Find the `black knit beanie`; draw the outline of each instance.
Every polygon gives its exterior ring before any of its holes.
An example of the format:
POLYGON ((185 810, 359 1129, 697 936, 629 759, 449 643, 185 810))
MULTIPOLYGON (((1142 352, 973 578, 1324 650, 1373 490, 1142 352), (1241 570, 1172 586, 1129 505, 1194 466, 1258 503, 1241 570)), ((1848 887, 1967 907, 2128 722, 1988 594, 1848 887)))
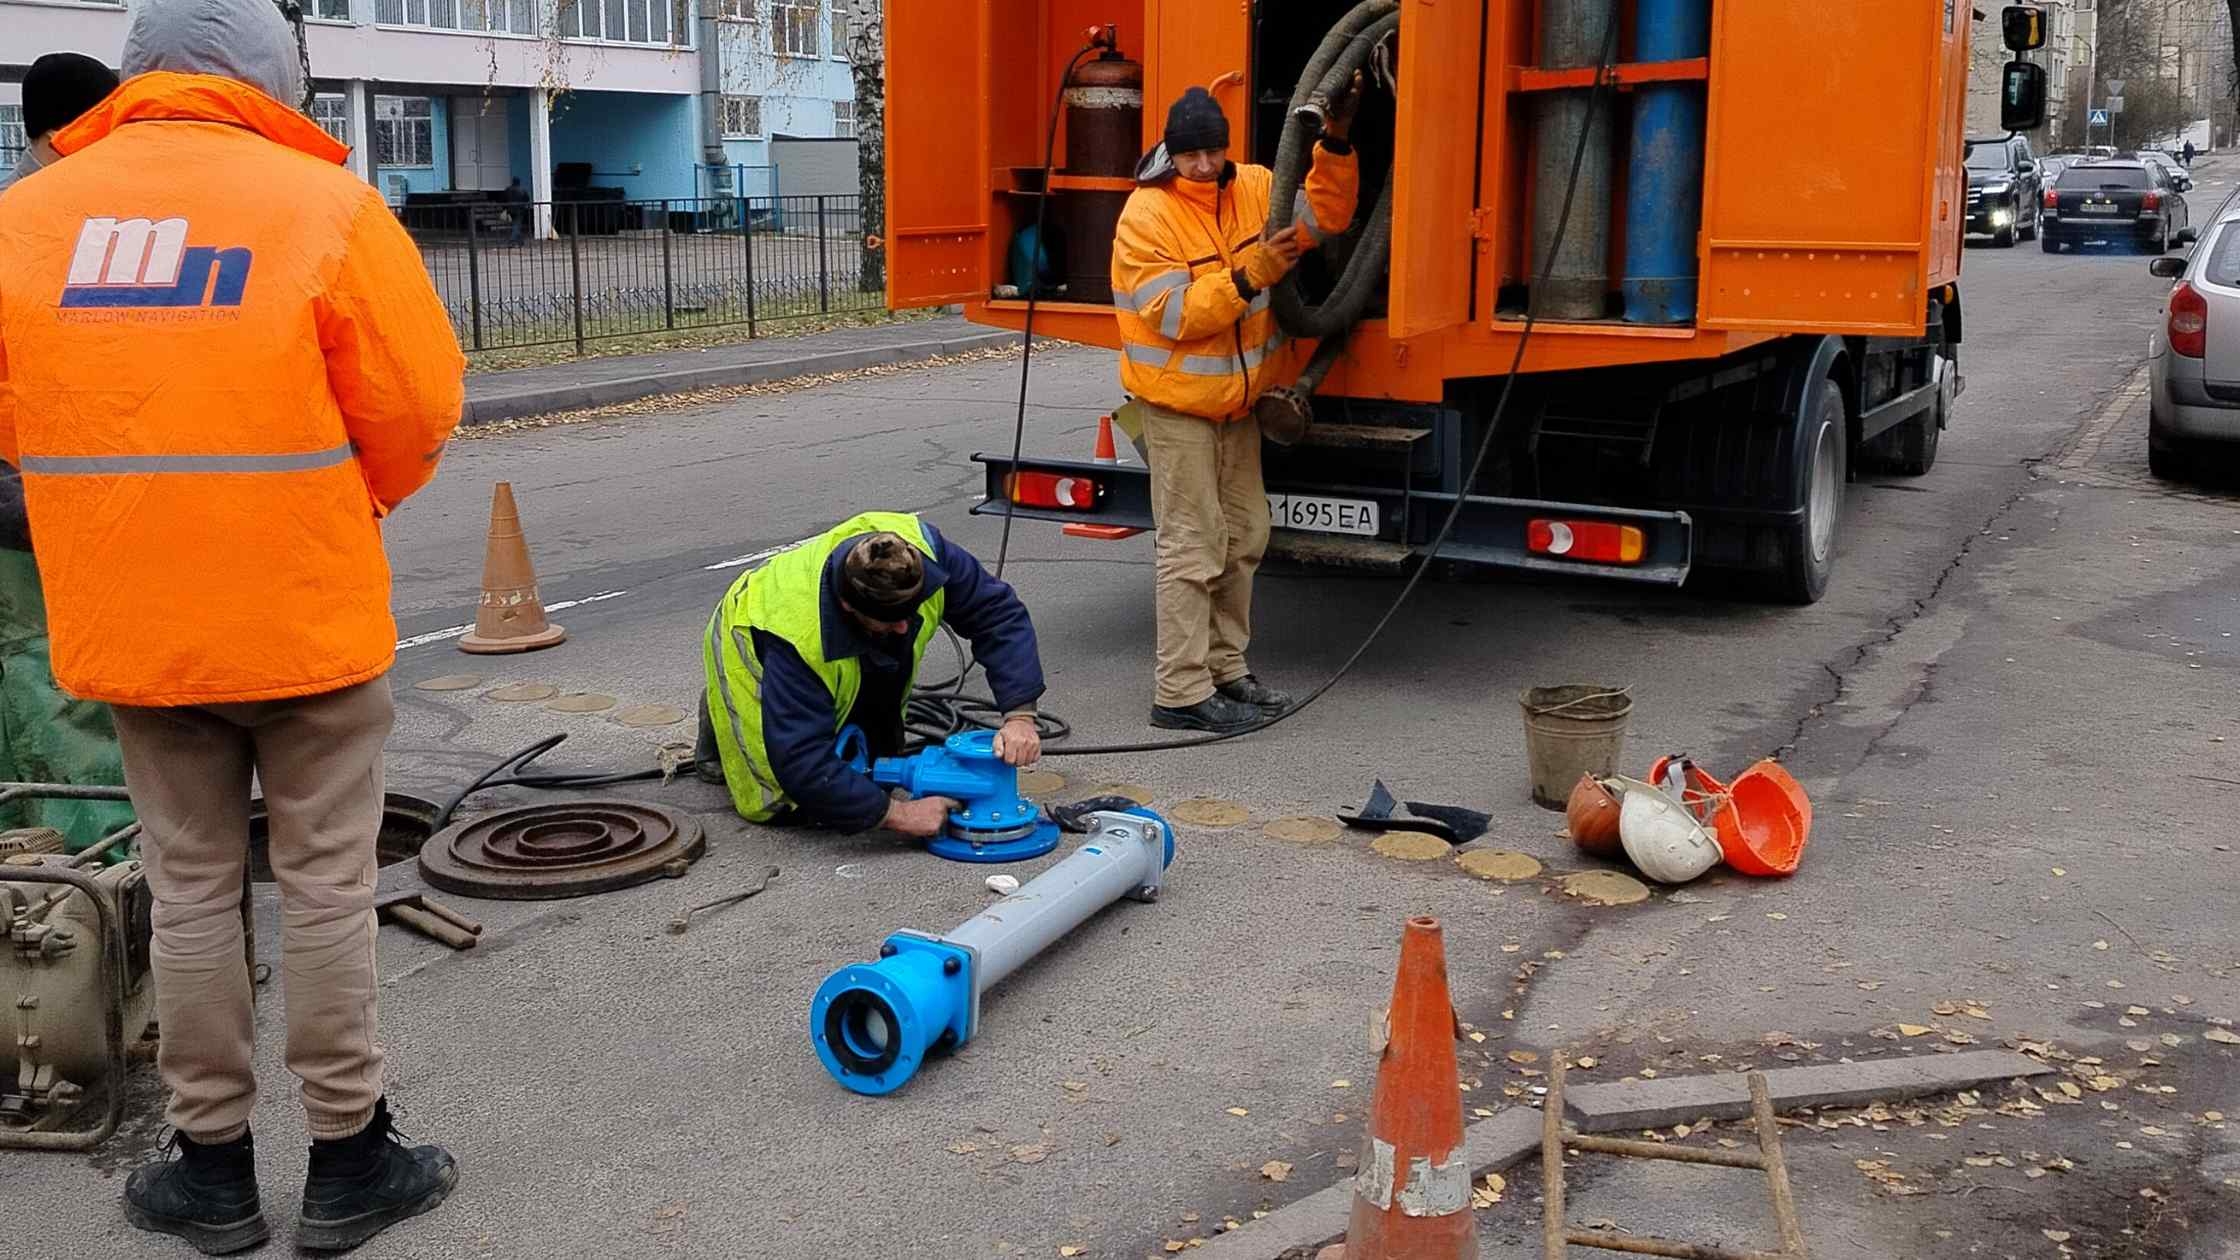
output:
POLYGON ((79 53, 63 52, 46 54, 36 59, 26 71, 22 84, 22 118, 26 136, 38 137, 68 125, 100 103, 120 83, 117 74, 98 60, 79 53))
POLYGON ((1197 151, 1227 148, 1230 141, 1228 120, 1218 104, 1205 88, 1192 86, 1170 108, 1164 134, 1165 147, 1170 155, 1197 151))

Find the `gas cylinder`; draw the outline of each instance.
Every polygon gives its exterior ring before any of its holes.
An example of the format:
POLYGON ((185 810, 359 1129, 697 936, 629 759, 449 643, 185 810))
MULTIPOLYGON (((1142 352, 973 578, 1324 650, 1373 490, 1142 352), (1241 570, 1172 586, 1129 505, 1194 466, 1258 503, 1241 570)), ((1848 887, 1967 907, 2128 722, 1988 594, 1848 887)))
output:
POLYGON ((1113 51, 1109 51, 1077 69, 1064 94, 1066 141, 1065 171, 1069 175, 1132 178, 1142 147, 1143 66, 1113 51))

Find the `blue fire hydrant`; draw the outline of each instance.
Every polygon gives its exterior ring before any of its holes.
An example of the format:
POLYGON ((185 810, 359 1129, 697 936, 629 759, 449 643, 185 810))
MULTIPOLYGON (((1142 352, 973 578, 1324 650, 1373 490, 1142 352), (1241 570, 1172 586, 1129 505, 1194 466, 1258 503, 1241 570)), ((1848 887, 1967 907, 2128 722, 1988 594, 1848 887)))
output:
POLYGON ((843 729, 836 750, 844 762, 882 787, 902 788, 915 799, 938 795, 958 802, 958 808, 950 813, 945 833, 929 842, 929 852, 949 860, 980 863, 1016 862, 1040 857, 1056 849, 1061 829, 1034 803, 1019 795, 1017 770, 994 754, 994 731, 980 730, 952 736, 942 746, 927 748, 913 755, 869 761, 867 738, 858 727, 843 729))

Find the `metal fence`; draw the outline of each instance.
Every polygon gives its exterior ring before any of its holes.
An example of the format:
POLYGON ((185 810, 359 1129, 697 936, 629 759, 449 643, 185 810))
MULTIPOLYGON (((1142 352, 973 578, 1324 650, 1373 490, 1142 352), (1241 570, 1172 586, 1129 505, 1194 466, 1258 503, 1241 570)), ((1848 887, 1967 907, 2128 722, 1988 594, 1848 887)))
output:
POLYGON ((419 205, 397 211, 416 240, 463 345, 475 351, 573 342, 578 349, 599 338, 744 324, 750 337, 767 325, 884 308, 883 292, 862 286, 862 220, 857 196, 803 196, 419 205), (547 215, 553 236, 537 240, 536 222, 547 215))

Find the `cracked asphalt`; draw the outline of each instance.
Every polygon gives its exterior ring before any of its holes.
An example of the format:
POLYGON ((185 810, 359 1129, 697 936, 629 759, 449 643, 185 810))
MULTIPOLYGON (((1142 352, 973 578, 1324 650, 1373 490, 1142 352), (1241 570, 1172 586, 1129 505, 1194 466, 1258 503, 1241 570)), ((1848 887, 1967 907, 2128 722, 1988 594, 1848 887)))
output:
MULTIPOLYGON (((1507 1052, 1594 1054, 1584 1079, 1938 1048, 2021 1038, 2124 1066, 2127 1108, 2185 1108, 2175 1139, 2120 1150, 2098 1107, 2053 1108, 2030 1149, 2061 1150, 2078 1168, 1997 1194, 1865 1195, 1845 1151, 1800 1153, 1800 1187, 1817 1254, 1952 1255, 2228 1256, 2240 1193, 2198 1175, 2240 1156, 2232 1130, 2202 1113, 2240 1114, 2240 1080, 2210 1021, 2240 1018, 2240 937, 2233 932, 2240 794, 2240 499, 2218 487, 2163 488, 2146 477, 2137 375, 2163 287, 2139 260, 2023 250, 1968 252, 1966 392, 1931 475, 1854 482, 1831 595, 1813 608, 1769 608, 1715 595, 1510 581, 1429 582, 1383 644, 1322 705, 1274 734, 1199 752, 1053 761, 1074 796, 1115 781, 1145 785, 1161 805, 1210 796, 1243 804, 1252 821, 1229 830, 1188 829, 1162 902, 1116 907, 993 993, 977 1040, 884 1100, 839 1091, 810 1054, 805 1011, 816 982, 899 928, 945 929, 984 902, 980 876, 885 841, 745 827, 697 782, 645 793, 706 816, 712 851, 684 879, 569 903, 457 902, 490 925, 483 948, 464 955, 384 931, 384 1037, 408 1131, 452 1146, 466 1172, 453 1201, 359 1252, 372 1257, 999 1255, 1138 1257, 1275 1207, 1345 1176, 1372 1076, 1365 1022, 1386 997, 1403 917, 1441 916, 1459 1013, 1488 1039, 1463 1043, 1472 1110, 1517 1105, 1533 1084, 1507 1052), (1813 794, 1818 818, 1802 872, 1779 884, 1721 875, 1633 908, 1591 909, 1562 899, 1551 878, 1584 865, 1527 795, 1518 691, 1561 681, 1631 684, 1636 698, 1627 763, 1683 749, 1724 773, 1778 751, 1813 794), (1356 806, 1380 777, 1401 796, 1489 810, 1492 845, 1538 857, 1549 877, 1506 886, 1371 853, 1363 836, 1309 845, 1272 839, 1265 823, 1356 806), (718 896, 772 864, 784 873, 765 895, 667 936, 677 907, 718 896), (2104 1206, 2143 1187, 2170 1196, 2153 1226, 2104 1206), (2156 1037, 2151 1069, 2126 1042, 2156 1037)), ((468 659, 437 638, 402 652, 391 787, 440 796, 542 733, 569 732, 555 764, 642 764, 688 726, 644 729, 485 698, 514 681, 692 708, 700 628, 737 562, 869 507, 915 510, 989 557, 1000 529, 966 513, 980 480, 971 453, 1007 447, 1017 361, 994 358, 467 440, 388 530, 403 634, 434 635, 472 614, 491 481, 513 481, 548 601, 571 601, 568 645, 530 658, 468 659), (443 693, 414 685, 458 673, 479 684, 443 693)), ((1152 630, 1149 539, 1097 544, 1021 527, 1009 571, 1037 616, 1057 710, 1085 743, 1145 738, 1152 630)), ((114 1204, 124 1171, 157 1141, 152 1074, 140 1072, 129 1128, 95 1159, 1 1157, 0 1236, 23 1257, 184 1253, 131 1234, 114 1204)), ((1254 665, 1271 682, 1304 689, 1337 667, 1398 588, 1389 580, 1281 571, 1263 579, 1254 665)), ((1038 351, 1029 449, 1081 454, 1117 390, 1107 354, 1038 351)), ((269 1203, 290 1206, 303 1161, 274 995, 262 1006, 266 1094, 256 1118, 269 1203)), ((1603 1177, 1590 1210, 1649 1230, 1753 1223, 1740 1205, 1708 1222, 1689 1184, 1603 1177)), ((1516 1219, 1487 1215, 1487 1255, 1524 1255, 1516 1219)), ((1952 1185, 1991 1170, 1899 1153, 1952 1185)), ((2212 205, 2230 177, 2211 169, 2196 203, 2212 205)))

